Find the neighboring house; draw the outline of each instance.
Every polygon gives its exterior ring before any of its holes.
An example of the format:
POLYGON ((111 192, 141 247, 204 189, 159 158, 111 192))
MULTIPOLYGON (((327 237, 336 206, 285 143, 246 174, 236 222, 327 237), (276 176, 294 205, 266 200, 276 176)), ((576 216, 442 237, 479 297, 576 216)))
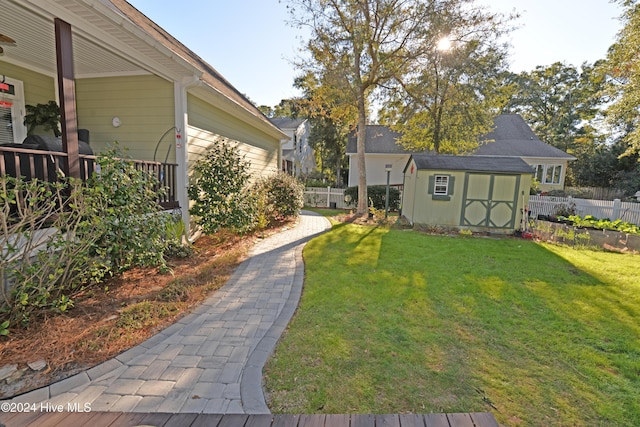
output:
MULTIPOLYGON (((387 179, 386 167, 390 164, 391 168, 389 179, 391 186, 401 186, 403 181, 403 170, 406 165, 411 153, 395 142, 402 134, 392 131, 389 127, 381 125, 368 125, 366 129, 365 146, 365 156, 366 178, 367 185, 386 185, 387 179)), ((357 186, 359 179, 359 170, 357 162, 356 137, 355 133, 351 133, 348 138, 346 152, 349 159, 348 187, 357 186)))
POLYGON ((540 182, 540 190, 545 192, 556 189, 563 189, 566 176, 568 162, 577 159, 559 149, 540 140, 520 115, 516 114, 506 114, 498 116, 494 120, 495 126, 494 131, 481 138, 487 142, 483 144, 474 152, 473 156, 482 156, 494 158, 512 157, 519 157, 533 167, 536 179, 540 182))
MULTIPOLYGON (((79 164, 77 128, 89 130, 90 145, 95 153, 105 150, 116 140, 135 159, 164 168, 161 177, 172 190, 173 206, 179 205, 186 224, 190 224, 187 190, 190 168, 207 148, 224 140, 233 144, 251 163, 251 173, 256 177, 280 170, 280 141, 288 136, 271 123, 254 105, 211 66, 124 0, 3 0, 0 18, 0 32, 14 39, 15 43, 2 44, 4 53, 0 57, 0 137, 4 143, 21 144, 26 135, 24 124, 24 106, 56 100, 64 113, 62 123, 65 170, 70 175, 79 176, 79 164)), ((0 147, 7 158, 14 147, 0 147)))
POLYGON ((271 123, 287 134, 288 138, 282 142, 282 161, 281 170, 294 176, 298 176, 312 172, 316 167, 314 155, 313 151, 309 144, 310 126, 309 120, 301 118, 297 119, 282 117, 279 117, 270 119, 271 123))
MULTIPOLYGON (((554 189, 563 189, 568 161, 575 160, 574 157, 540 140, 522 118, 516 114, 498 115, 494 120, 495 128, 492 132, 480 138, 484 143, 471 155, 495 158, 520 158, 530 165, 534 170, 542 191, 548 191, 554 189)), ((392 186, 402 184, 403 176, 402 171, 411 155, 424 153, 414 153, 405 149, 396 142, 400 134, 393 132, 383 125, 367 126, 366 151, 366 161, 367 181, 368 185, 382 185, 386 184, 385 164, 393 164, 390 182, 392 186)), ((355 135, 349 137, 347 148, 347 154, 349 158, 349 186, 358 186, 358 168, 356 158, 356 146, 355 135)))
POLYGON ((510 234, 521 228, 523 208, 528 205, 530 183, 533 172, 530 166, 521 159, 504 157, 460 156, 417 154, 411 156, 404 170, 404 187, 402 205, 402 213, 411 223, 429 226, 441 226, 502 234, 510 234))

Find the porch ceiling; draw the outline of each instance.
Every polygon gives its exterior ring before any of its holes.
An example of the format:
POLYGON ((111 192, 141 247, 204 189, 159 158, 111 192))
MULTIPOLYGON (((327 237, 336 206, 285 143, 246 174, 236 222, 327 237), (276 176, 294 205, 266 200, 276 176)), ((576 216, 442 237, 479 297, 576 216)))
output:
POLYGON ((62 0, 48 1, 46 10, 38 6, 39 1, 26 1, 4 0, 0 5, 0 32, 16 40, 15 45, 7 44, 2 45, 4 52, 0 57, 0 61, 5 61, 53 76, 56 74, 54 18, 58 17, 70 23, 73 33, 74 69, 77 78, 97 77, 102 76, 140 74, 155 72, 166 77, 186 74, 184 67, 180 67, 165 54, 158 51, 147 42, 123 30, 122 22, 118 23, 104 17, 105 10, 101 10, 89 1, 74 1, 62 0), (136 55, 132 54, 133 47, 145 50, 156 58, 141 57, 139 50, 136 55))

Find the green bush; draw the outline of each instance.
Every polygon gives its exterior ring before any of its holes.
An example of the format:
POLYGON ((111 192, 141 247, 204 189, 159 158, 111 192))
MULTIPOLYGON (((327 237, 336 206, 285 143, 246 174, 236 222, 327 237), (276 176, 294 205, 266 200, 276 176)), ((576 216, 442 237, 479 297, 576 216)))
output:
POLYGON ((95 209, 97 205, 80 181, 72 179, 51 183, 36 180, 26 181, 5 176, 0 179, 0 224, 3 229, 0 239, 0 246, 4 249, 0 253, 0 311, 2 318, 14 325, 28 323, 33 314, 51 311, 64 312, 73 307, 73 297, 87 285, 99 282, 108 271, 108 267, 100 257, 95 254, 94 248, 100 237, 94 230, 100 219, 95 209), (9 284, 12 291, 4 292, 5 284, 9 284))
POLYGON ((163 190, 159 189, 157 177, 149 171, 136 169, 135 163, 123 158, 123 154, 115 148, 99 156, 97 161, 99 173, 94 173, 88 183, 88 188, 98 211, 94 213, 101 219, 95 225, 95 231, 99 236, 99 241, 95 248, 97 253, 109 260, 113 271, 120 272, 135 266, 164 266, 164 251, 170 243, 167 240, 167 224, 173 220, 170 216, 162 212, 158 204, 159 196, 163 190))
POLYGON ((33 316, 48 312, 65 312, 73 307, 75 296, 85 288, 100 282, 110 273, 119 272, 134 265, 156 265, 165 267, 163 254, 175 240, 167 230, 173 220, 171 216, 158 211, 157 201, 160 193, 157 181, 149 172, 136 170, 133 163, 122 159, 115 149, 98 156, 99 173, 94 173, 85 186, 80 180, 60 178, 59 182, 26 181, 9 177, 0 177, 0 244, 4 250, 0 254, 0 319, 13 325, 28 323, 33 316), (5 292, 5 283, 10 284, 11 292, 5 292))
MULTIPOLYGON (((370 200, 368 204, 371 208, 371 204, 376 209, 385 209, 386 186, 382 185, 376 186, 367 186, 367 193, 370 200)), ((400 207, 400 192, 397 188, 389 187, 389 209, 396 212, 400 207)), ((346 188, 344 195, 351 197, 350 205, 357 206, 358 202, 358 186, 346 188)))
POLYGON ((205 156, 196 162, 191 184, 188 189, 189 198, 195 202, 190 211, 196 221, 203 229, 205 233, 212 234, 224 228, 237 232, 244 232, 252 229, 255 223, 256 209, 256 199, 254 194, 248 190, 250 163, 238 154, 235 148, 228 143, 223 141, 209 149, 205 156))
POLYGON ((283 172, 271 176, 259 179, 254 185, 252 190, 258 199, 257 220, 256 228, 262 228, 298 214, 304 204, 304 185, 298 179, 283 172))

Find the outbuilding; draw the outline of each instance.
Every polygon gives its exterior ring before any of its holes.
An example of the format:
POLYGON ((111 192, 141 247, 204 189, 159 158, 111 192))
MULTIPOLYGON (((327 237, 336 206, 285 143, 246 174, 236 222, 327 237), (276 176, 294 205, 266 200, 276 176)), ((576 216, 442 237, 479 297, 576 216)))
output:
POLYGON ((440 226, 501 234, 510 234, 522 228, 522 214, 528 203, 529 193, 533 171, 530 165, 518 158, 495 158, 487 157, 414 154, 409 159, 404 170, 404 188, 402 202, 402 213, 413 225, 440 226))

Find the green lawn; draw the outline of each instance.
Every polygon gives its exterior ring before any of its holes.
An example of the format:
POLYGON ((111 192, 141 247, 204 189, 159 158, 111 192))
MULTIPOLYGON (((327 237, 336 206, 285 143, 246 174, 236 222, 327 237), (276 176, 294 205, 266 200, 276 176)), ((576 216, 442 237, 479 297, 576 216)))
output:
POLYGON ((267 391, 273 413, 320 413, 491 412, 504 425, 640 425, 640 257, 538 244, 524 240, 433 236, 407 231, 339 224, 330 232, 311 241, 305 249, 306 279, 300 308, 265 370, 267 391))

